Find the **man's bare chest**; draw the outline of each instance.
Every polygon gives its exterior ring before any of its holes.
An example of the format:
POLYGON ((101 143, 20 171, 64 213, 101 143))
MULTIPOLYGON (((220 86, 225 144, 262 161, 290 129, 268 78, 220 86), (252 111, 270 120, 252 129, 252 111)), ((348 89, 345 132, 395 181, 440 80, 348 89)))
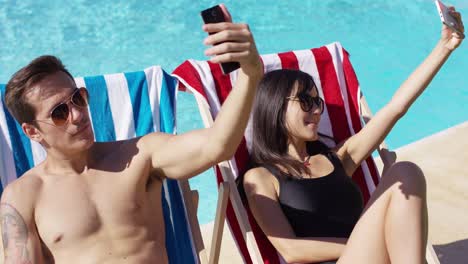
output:
POLYGON ((120 233, 124 236, 143 224, 147 214, 159 206, 161 194, 161 185, 156 183, 149 187, 140 180, 142 176, 135 173, 145 173, 143 169, 127 168, 122 171, 91 171, 89 175, 65 177, 56 181, 50 181, 45 184, 35 208, 36 225, 41 238, 48 246, 65 246, 71 243, 84 243, 88 240, 99 240, 109 234, 110 229, 112 233, 120 233))

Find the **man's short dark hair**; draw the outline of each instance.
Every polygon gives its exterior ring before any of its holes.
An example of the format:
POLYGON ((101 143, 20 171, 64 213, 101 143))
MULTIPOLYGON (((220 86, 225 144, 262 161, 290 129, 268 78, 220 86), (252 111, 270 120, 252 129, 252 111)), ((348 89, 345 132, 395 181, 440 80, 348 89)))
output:
POLYGON ((58 58, 54 56, 47 55, 36 58, 26 66, 21 69, 14 74, 6 86, 5 99, 5 103, 9 111, 20 124, 32 122, 35 118, 36 113, 34 108, 31 104, 27 102, 25 94, 35 85, 46 77, 59 71, 61 71, 65 73, 73 80, 72 76, 58 58))

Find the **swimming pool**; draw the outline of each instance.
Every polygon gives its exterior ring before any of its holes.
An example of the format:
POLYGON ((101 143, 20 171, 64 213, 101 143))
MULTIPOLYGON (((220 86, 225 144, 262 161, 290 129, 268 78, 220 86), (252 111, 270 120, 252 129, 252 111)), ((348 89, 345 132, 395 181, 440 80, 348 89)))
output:
MULTIPOLYGON (((130 0, 126 1, 81 0, 71 1, 40 1, 24 0, 20 1, 0 0, 0 83, 6 82, 11 74, 37 56, 44 54, 54 54, 61 58, 72 73, 80 76, 138 70, 155 64, 160 65, 169 72, 187 58, 204 59, 202 40, 206 35, 201 30, 200 10, 215 5, 216 1, 161 0, 147 1, 130 0)), ((363 91, 372 109, 379 109, 390 99, 394 91, 431 50, 439 38, 440 23, 433 0, 369 0, 275 1, 260 0, 256 1, 224 1, 229 8, 235 20, 248 22, 254 34, 260 53, 267 53, 315 47, 338 40, 349 52, 363 91)), ((468 46, 465 42, 449 60, 425 92, 387 138, 387 142, 391 148, 396 148, 449 127, 468 120, 468 111, 464 108, 468 98, 468 78, 464 77, 468 66, 468 46)), ((212 172, 208 172, 191 180, 192 187, 200 191, 199 217, 202 224, 213 220, 216 200, 215 183, 212 172)), ((194 100, 190 95, 179 94, 178 109, 179 132, 185 132, 202 126, 194 100)), ((465 22, 468 21, 468 0, 450 0, 465 16, 465 22)))

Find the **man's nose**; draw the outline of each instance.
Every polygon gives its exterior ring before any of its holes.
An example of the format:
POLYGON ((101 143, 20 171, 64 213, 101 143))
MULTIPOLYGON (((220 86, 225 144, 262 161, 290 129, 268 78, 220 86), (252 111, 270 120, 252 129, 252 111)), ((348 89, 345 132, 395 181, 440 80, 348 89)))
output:
POLYGON ((84 111, 88 110, 85 108, 78 107, 72 103, 69 104, 70 110, 71 118, 70 122, 75 124, 76 123, 80 123, 83 118, 84 114, 83 110, 84 111))

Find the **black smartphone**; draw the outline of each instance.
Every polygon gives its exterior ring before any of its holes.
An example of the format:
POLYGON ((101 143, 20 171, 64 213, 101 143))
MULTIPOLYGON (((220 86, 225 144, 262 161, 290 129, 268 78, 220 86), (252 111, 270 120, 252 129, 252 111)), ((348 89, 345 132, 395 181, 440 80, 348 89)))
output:
MULTIPOLYGON (((212 7, 205 10, 201 11, 201 15, 203 20, 205 24, 225 22, 226 20, 224 16, 223 12, 220 6, 218 5, 213 7, 212 7)), ((240 68, 240 64, 237 62, 228 62, 226 63, 221 63, 221 67, 223 74, 227 74, 239 68, 240 68)))

